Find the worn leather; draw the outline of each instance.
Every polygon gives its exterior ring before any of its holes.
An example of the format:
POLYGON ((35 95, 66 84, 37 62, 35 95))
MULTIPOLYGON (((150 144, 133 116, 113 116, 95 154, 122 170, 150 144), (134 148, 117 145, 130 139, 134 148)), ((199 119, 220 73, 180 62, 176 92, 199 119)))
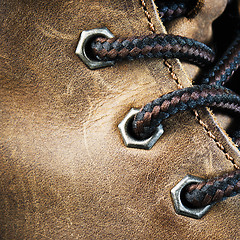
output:
MULTIPOLYGON (((236 239, 240 237, 238 229, 239 219, 239 196, 234 197, 213 207, 209 213, 200 220, 177 215, 174 210, 171 198, 170 191, 187 173, 204 178, 216 176, 234 169, 233 165, 191 112, 179 114, 164 123, 165 133, 151 150, 130 149, 125 147, 117 126, 132 107, 139 108, 148 102, 163 94, 177 89, 177 83, 172 78, 163 60, 152 59, 118 63, 112 67, 96 70, 89 70, 74 53, 81 31, 106 26, 114 35, 127 36, 151 33, 148 22, 140 1, 136 0, 117 1, 113 0, 86 1, 80 0, 22 1, 4 0, 1 6, 1 55, 1 121, 0 134, 1 138, 0 201, 0 239, 236 239)), ((208 31, 212 20, 222 13, 226 0, 208 0, 197 21, 182 19, 176 24, 176 29, 181 29, 181 35, 194 36, 199 40, 208 42, 210 34, 205 36, 204 28, 200 36, 197 22, 205 21, 208 15, 208 31), (213 2, 222 4, 214 6, 213 2)), ((226 152, 233 156, 236 163, 240 162, 239 152, 221 129, 215 122, 214 118, 206 109, 200 112, 200 116, 224 147, 226 152)), ((191 86, 190 72, 177 60, 171 60, 171 64, 180 84, 184 86, 191 86)), ((155 5, 151 0, 146 0, 146 6, 157 32, 166 32, 165 28, 158 17, 155 5)), ((174 32, 173 26, 168 30, 174 32)))

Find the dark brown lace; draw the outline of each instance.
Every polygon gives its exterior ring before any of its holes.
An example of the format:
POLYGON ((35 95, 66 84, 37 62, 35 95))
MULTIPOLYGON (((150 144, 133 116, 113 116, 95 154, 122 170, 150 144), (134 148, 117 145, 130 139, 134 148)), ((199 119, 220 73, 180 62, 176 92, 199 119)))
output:
POLYGON ((237 170, 230 173, 229 173, 217 178, 204 181, 200 183, 194 184, 192 184, 186 187, 184 196, 186 201, 195 207, 205 207, 205 206, 219 202, 229 197, 235 196, 236 195, 240 193, 240 170, 237 170))
POLYGON ((117 37, 108 39, 108 38, 99 37, 93 41, 91 47, 94 55, 98 60, 102 60, 106 61, 111 60, 122 60, 127 59, 131 60, 139 58, 151 58, 155 57, 160 58, 164 57, 167 58, 179 58, 196 64, 202 66, 208 65, 214 61, 215 54, 214 54, 213 50, 204 44, 193 39, 182 37, 177 35, 163 34, 149 34, 151 35, 129 37, 123 38, 124 37, 119 38, 117 37))

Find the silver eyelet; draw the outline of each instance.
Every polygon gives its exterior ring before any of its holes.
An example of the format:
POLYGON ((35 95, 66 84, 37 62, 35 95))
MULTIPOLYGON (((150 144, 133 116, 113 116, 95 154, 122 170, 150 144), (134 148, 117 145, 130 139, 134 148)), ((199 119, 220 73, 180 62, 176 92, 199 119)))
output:
POLYGON ((199 219, 205 215, 210 209, 213 205, 213 204, 207 206, 202 208, 190 208, 183 204, 181 195, 184 188, 191 183, 198 183, 203 181, 205 180, 194 176, 188 175, 182 179, 171 191, 172 199, 174 204, 175 210, 177 214, 182 215, 193 218, 198 219, 199 219))
POLYGON ((132 148, 136 148, 150 150, 164 132, 162 125, 159 125, 156 131, 150 138, 143 140, 138 140, 131 136, 131 135, 129 132, 129 125, 133 118, 140 110, 138 109, 132 108, 122 121, 118 126, 119 129, 123 138, 124 144, 128 147, 132 148))
POLYGON ((114 65, 115 62, 113 61, 99 61, 91 59, 88 55, 86 51, 86 46, 89 41, 96 37, 101 36, 108 38, 112 38, 115 36, 106 28, 96 28, 98 29, 87 30, 82 32, 75 52, 88 67, 93 70, 94 69, 110 66, 114 65))

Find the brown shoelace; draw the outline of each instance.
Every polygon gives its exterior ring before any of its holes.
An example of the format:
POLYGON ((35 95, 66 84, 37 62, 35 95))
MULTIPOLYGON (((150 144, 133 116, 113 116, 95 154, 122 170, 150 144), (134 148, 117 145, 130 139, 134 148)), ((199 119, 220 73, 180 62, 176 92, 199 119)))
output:
POLYGON ((177 35, 163 34, 151 34, 143 36, 137 36, 122 38, 123 37, 117 38, 117 37, 108 39, 108 38, 99 37, 93 41, 91 46, 94 56, 99 60, 107 61, 112 60, 117 61, 127 59, 131 60, 141 58, 179 58, 198 65, 203 66, 208 65, 214 61, 215 54, 214 54, 213 50, 204 44, 193 39, 182 37, 177 35))

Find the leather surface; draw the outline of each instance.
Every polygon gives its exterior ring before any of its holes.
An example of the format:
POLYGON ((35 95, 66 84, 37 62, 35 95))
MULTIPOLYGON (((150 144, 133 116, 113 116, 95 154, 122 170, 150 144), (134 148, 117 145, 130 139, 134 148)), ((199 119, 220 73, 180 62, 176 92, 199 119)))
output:
MULTIPOLYGON (((0 74, 1 78, 1 132, 0 207, 1 239, 235 239, 239 238, 239 196, 234 197, 213 207, 209 213, 199 221, 175 214, 169 191, 187 174, 203 177, 211 177, 233 170, 233 165, 202 126, 198 122, 192 112, 186 112, 173 117, 164 123, 165 133, 150 151, 125 148, 117 126, 132 107, 139 108, 148 102, 163 94, 177 89, 177 84, 172 78, 167 67, 162 60, 154 59, 117 63, 113 67, 90 71, 74 53, 81 31, 106 26, 114 35, 127 36, 151 33, 146 16, 138 0, 60 1, 17 1, 9 0, 3 2, 1 6, 2 23, 0 28, 1 36, 0 74)), ((207 110, 202 110, 201 116, 221 140, 229 154, 234 155, 234 160, 239 163, 240 156, 232 144, 220 130, 207 110)), ((204 10, 209 18, 208 24, 221 13, 227 1, 207 1, 198 21, 205 21, 204 10), (213 5, 209 2, 222 3, 218 8, 213 5)), ((179 19, 175 29, 181 29, 180 35, 194 36, 208 43, 210 35, 203 39, 197 36, 199 29, 196 21, 183 19, 190 24, 185 29, 179 19)), ((178 60, 172 60, 173 68, 182 86, 190 86, 191 82, 188 77, 188 70, 184 71, 178 60)), ((165 32, 164 28, 156 13, 156 9, 151 0, 147 0, 146 5, 157 32, 165 32)), ((203 31, 199 36, 206 36, 203 31)), ((169 31, 174 32, 173 25, 169 31)))

